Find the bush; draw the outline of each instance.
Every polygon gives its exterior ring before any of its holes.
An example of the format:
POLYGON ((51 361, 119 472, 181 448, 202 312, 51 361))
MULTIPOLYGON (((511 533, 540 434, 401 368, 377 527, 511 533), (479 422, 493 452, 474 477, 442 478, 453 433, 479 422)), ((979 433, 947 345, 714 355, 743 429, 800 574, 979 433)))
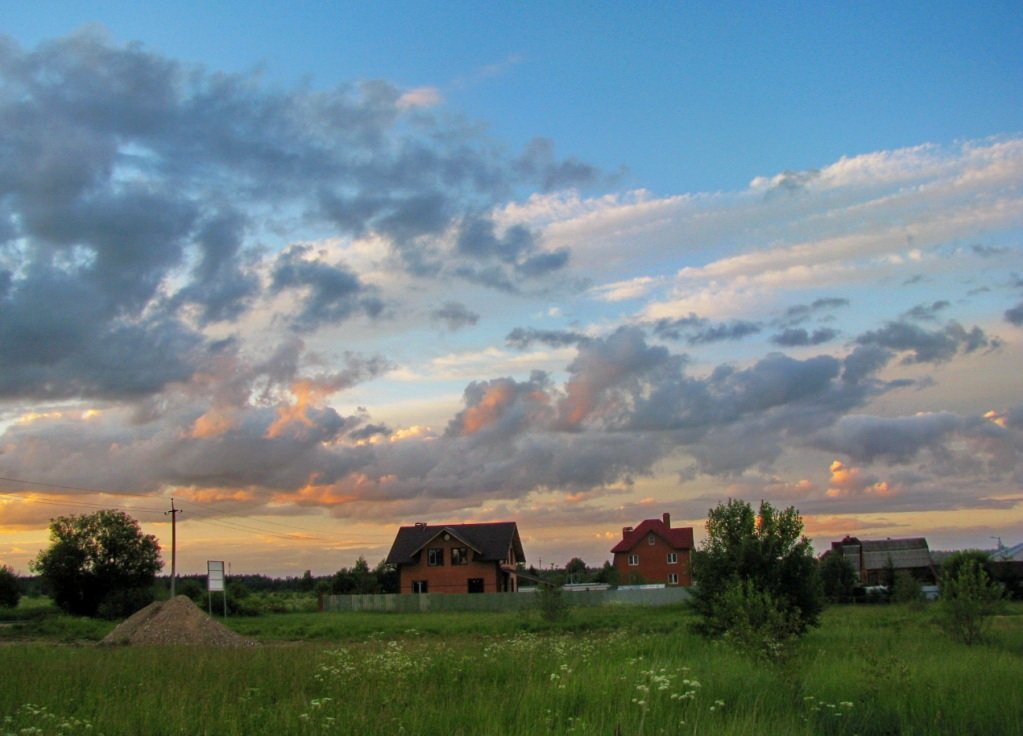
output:
POLYGON ((759 589, 752 580, 741 581, 737 580, 732 582, 715 602, 714 616, 725 631, 723 639, 739 652, 770 663, 783 664, 789 661, 794 653, 801 627, 799 615, 767 591, 759 589))
POLYGON ((11 608, 17 607, 21 597, 21 593, 19 581, 16 575, 12 569, 5 565, 0 565, 0 607, 11 608))
POLYGON ((896 573, 894 583, 892 587, 891 596, 892 602, 897 603, 916 605, 922 604, 923 600, 923 590, 920 582, 916 580, 910 572, 906 570, 901 570, 896 573))
POLYGON ((792 507, 779 512, 763 501, 757 514, 745 501, 732 500, 709 511, 707 524, 707 538, 696 555, 694 567, 697 583, 693 605, 700 618, 695 627, 703 635, 717 637, 728 633, 734 622, 722 611, 730 611, 740 596, 765 609, 755 616, 766 616, 765 610, 773 607, 784 611, 785 626, 795 635, 801 635, 810 627, 817 625, 822 607, 822 597, 817 564, 809 540, 802 535, 803 523, 798 511, 792 507))
POLYGON ((960 564, 949 568, 942 576, 939 622, 948 635, 959 642, 970 645, 980 642, 990 618, 999 608, 1003 601, 1003 592, 1001 586, 992 581, 976 559, 967 559, 960 564))
POLYGON ((841 554, 836 552, 830 552, 820 564, 819 571, 824 597, 831 603, 847 603, 852 602, 858 579, 856 570, 852 563, 841 554))
POLYGON ((556 586, 543 584, 539 586, 536 593, 538 606, 542 617, 545 621, 553 623, 565 620, 568 616, 568 605, 561 588, 556 586))

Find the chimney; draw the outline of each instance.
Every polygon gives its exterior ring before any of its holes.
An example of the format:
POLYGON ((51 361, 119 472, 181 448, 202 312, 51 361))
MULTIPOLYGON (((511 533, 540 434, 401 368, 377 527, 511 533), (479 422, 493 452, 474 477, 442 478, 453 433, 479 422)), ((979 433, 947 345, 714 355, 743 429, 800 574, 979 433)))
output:
POLYGON ((633 527, 629 526, 630 527, 623 527, 622 532, 623 538, 625 537, 633 531, 633 527))
POLYGON ((670 513, 666 512, 662 515, 662 520, 665 527, 670 528, 670 513))

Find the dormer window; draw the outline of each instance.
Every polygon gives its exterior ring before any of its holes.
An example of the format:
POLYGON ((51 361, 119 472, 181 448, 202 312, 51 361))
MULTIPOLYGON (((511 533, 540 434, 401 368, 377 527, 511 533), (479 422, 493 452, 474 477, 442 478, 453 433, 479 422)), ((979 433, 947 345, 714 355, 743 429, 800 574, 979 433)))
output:
POLYGON ((443 548, 427 548, 427 562, 428 566, 443 566, 444 564, 443 548))

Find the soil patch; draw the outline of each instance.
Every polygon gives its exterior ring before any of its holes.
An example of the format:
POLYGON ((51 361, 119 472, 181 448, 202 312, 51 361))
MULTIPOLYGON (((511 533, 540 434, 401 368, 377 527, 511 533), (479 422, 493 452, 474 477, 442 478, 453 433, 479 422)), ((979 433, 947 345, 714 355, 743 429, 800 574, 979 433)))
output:
POLYGON ((120 624, 99 643, 104 645, 121 644, 144 645, 189 645, 226 647, 235 646, 255 646, 255 642, 232 631, 222 624, 212 619, 185 595, 179 595, 171 600, 153 603, 137 612, 120 624))

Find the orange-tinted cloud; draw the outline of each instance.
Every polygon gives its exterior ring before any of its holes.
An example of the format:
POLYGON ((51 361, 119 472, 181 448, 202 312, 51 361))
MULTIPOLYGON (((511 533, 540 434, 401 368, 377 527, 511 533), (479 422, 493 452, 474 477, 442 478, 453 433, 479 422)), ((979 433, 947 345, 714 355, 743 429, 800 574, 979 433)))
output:
POLYGON ((830 467, 831 476, 826 496, 833 498, 839 498, 863 495, 888 496, 896 492, 897 488, 888 482, 866 474, 860 469, 848 466, 836 459, 832 463, 830 467))

